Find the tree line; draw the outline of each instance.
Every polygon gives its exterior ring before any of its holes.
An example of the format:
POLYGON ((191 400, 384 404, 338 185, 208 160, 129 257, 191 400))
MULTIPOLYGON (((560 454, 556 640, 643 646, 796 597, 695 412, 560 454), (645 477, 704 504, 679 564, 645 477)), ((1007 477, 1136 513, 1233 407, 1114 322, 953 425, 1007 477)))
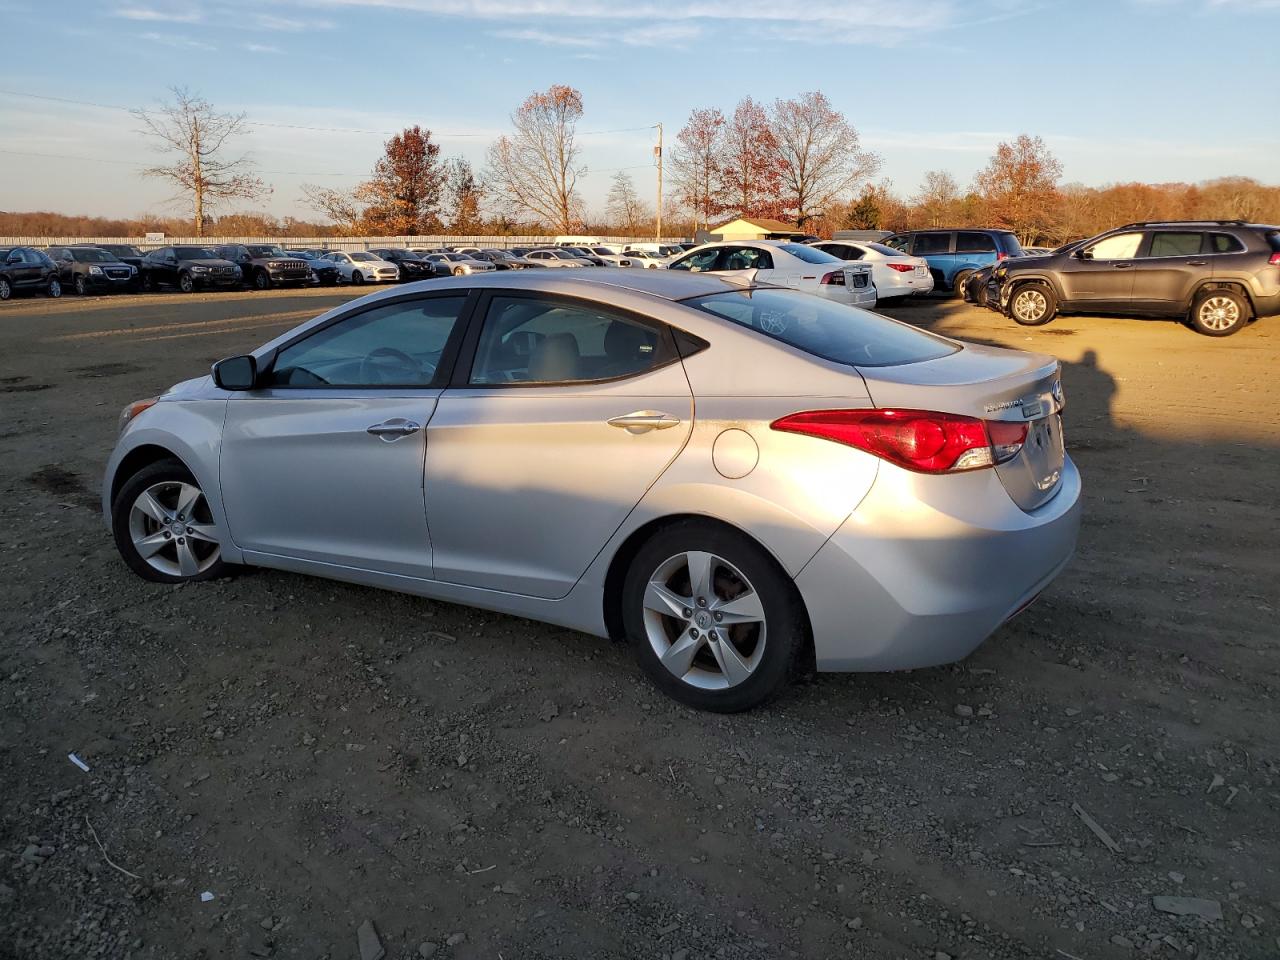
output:
MULTIPOLYGON (((823 237, 838 229, 900 230, 978 224, 1013 229, 1025 243, 1057 243, 1094 234, 1121 223, 1157 219, 1235 219, 1280 223, 1280 188, 1239 176, 1198 183, 1128 183, 1094 187, 1062 182, 1063 169, 1041 138, 1025 135, 997 144, 986 165, 964 187, 946 170, 929 171, 915 193, 903 197, 888 179, 875 180, 882 158, 863 148, 857 129, 819 90, 764 105, 746 96, 728 115, 715 108, 693 108, 664 161, 669 183, 662 219, 667 233, 687 236, 736 216, 776 218, 823 237)), ((319 222, 289 217, 280 220, 252 212, 214 214, 215 209, 259 200, 270 193, 247 155, 236 155, 231 146, 247 129, 246 115, 224 113, 182 87, 159 110, 134 112, 143 130, 166 159, 142 172, 175 187, 175 199, 189 206, 190 218, 89 218, 50 213, 0 213, 0 235, 135 235, 145 232, 281 236, 572 233, 647 235, 655 226, 655 210, 625 169, 614 174, 603 211, 589 212, 578 185, 589 170, 582 162, 578 125, 585 113, 581 92, 567 85, 555 85, 529 95, 510 116, 511 130, 492 144, 479 174, 464 157, 445 157, 430 130, 415 124, 388 139, 368 178, 349 190, 303 184, 302 200, 324 218, 319 222)))

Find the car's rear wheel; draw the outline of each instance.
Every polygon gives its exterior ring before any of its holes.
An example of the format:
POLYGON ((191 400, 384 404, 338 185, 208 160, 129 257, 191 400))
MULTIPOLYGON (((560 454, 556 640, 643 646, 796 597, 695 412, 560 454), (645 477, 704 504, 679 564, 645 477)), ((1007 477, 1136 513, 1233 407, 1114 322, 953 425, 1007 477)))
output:
POLYGON ((59 279, 55 277, 48 282, 47 291, 48 296, 52 298, 60 298, 63 292, 61 283, 59 279))
POLYGON ((184 293, 192 293, 195 288, 194 281, 190 273, 184 272, 179 277, 179 281, 178 285, 180 290, 184 293))
POLYGON ((10 281, 6 278, 0 278, 0 301, 4 301, 9 300, 12 296, 13 291, 10 281))
POLYGON ((154 292, 156 288, 155 282, 152 276, 149 272, 144 272, 142 275, 140 280, 141 288, 144 292, 154 292))
POLYGON ((74 279, 74 287, 75 293, 79 296, 85 296, 87 293, 87 284, 85 278, 78 274, 74 279))
POLYGON ((1190 315, 1191 327, 1201 334, 1216 337, 1224 337, 1236 333, 1246 325, 1249 317, 1249 306, 1244 297, 1235 291, 1223 288, 1203 291, 1196 297, 1190 315))
POLYGON ((958 272, 953 279, 953 287, 955 294, 963 300, 965 297, 965 289, 969 279, 973 276, 973 271, 966 270, 958 272))
POLYGON ((112 509, 112 529, 117 548, 130 568, 142 578, 156 582, 175 583, 210 579, 226 574, 228 565, 221 559, 221 532, 214 522, 207 499, 191 473, 179 460, 166 459, 145 467, 127 481, 116 496, 112 509))
POLYGON ((1024 284, 1015 289, 1009 303, 1009 314, 1018 324, 1026 326, 1038 326, 1048 323, 1055 316, 1057 308, 1056 298, 1052 290, 1044 283, 1034 282, 1024 284))
POLYGON ((775 696, 786 683, 807 636, 803 608, 794 584, 759 545, 738 531, 704 521, 689 520, 662 529, 640 548, 627 571, 622 593, 624 627, 639 662, 657 686, 674 699, 697 708, 727 713, 749 709, 775 696))

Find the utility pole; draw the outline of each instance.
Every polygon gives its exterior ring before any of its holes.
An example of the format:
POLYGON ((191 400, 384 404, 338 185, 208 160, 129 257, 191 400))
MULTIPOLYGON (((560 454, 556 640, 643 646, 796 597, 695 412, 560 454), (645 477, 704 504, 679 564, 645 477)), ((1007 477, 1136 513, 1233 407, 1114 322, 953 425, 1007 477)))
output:
POLYGON ((655 241, 661 244, 662 232, 663 188, 663 124, 659 122, 656 126, 658 133, 658 142, 654 150, 657 163, 657 198, 656 221, 656 232, 655 241))

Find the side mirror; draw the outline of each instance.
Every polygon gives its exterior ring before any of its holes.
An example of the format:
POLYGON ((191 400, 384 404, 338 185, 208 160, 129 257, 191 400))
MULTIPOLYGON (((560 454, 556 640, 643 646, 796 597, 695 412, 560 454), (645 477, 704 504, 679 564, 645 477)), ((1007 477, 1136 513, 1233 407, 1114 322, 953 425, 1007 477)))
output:
POLYGON ((1087 260, 1092 259, 1091 253, 1085 248, 1080 248, 1073 252, 1072 256, 1081 260, 1087 260))
POLYGON ((256 359, 252 356, 246 355, 224 359, 214 364, 212 370, 215 385, 223 389, 233 391, 251 390, 256 383, 257 373, 256 359))

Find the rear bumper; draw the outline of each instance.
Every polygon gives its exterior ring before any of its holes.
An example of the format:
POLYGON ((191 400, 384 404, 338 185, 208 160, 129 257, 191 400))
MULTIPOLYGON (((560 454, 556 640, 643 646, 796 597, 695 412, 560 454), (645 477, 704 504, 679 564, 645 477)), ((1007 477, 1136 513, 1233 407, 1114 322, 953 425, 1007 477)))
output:
POLYGON ((1253 295, 1254 313, 1258 318, 1280 315, 1280 293, 1274 295, 1264 296, 1253 295))
POLYGON ((828 285, 820 285, 815 289, 811 287, 808 289, 827 299, 857 307, 872 308, 877 304, 878 298, 876 287, 872 281, 865 287, 852 287, 832 284, 828 285))
POLYGON ((925 294, 931 292, 934 288, 934 280, 932 275, 926 271, 923 275, 917 275, 913 273, 900 273, 896 271, 889 270, 887 275, 877 276, 875 281, 879 300, 883 300, 902 297, 915 294, 925 294))
POLYGON ((1019 509, 1008 496, 993 469, 949 476, 925 476, 882 463, 875 485, 861 504, 801 571, 795 580, 807 608, 814 637, 817 667, 826 671, 880 671, 925 667, 961 660, 1046 587, 1071 560, 1080 524, 1081 477, 1070 459, 1065 460, 1058 492, 1048 503, 1030 513, 1019 509))

